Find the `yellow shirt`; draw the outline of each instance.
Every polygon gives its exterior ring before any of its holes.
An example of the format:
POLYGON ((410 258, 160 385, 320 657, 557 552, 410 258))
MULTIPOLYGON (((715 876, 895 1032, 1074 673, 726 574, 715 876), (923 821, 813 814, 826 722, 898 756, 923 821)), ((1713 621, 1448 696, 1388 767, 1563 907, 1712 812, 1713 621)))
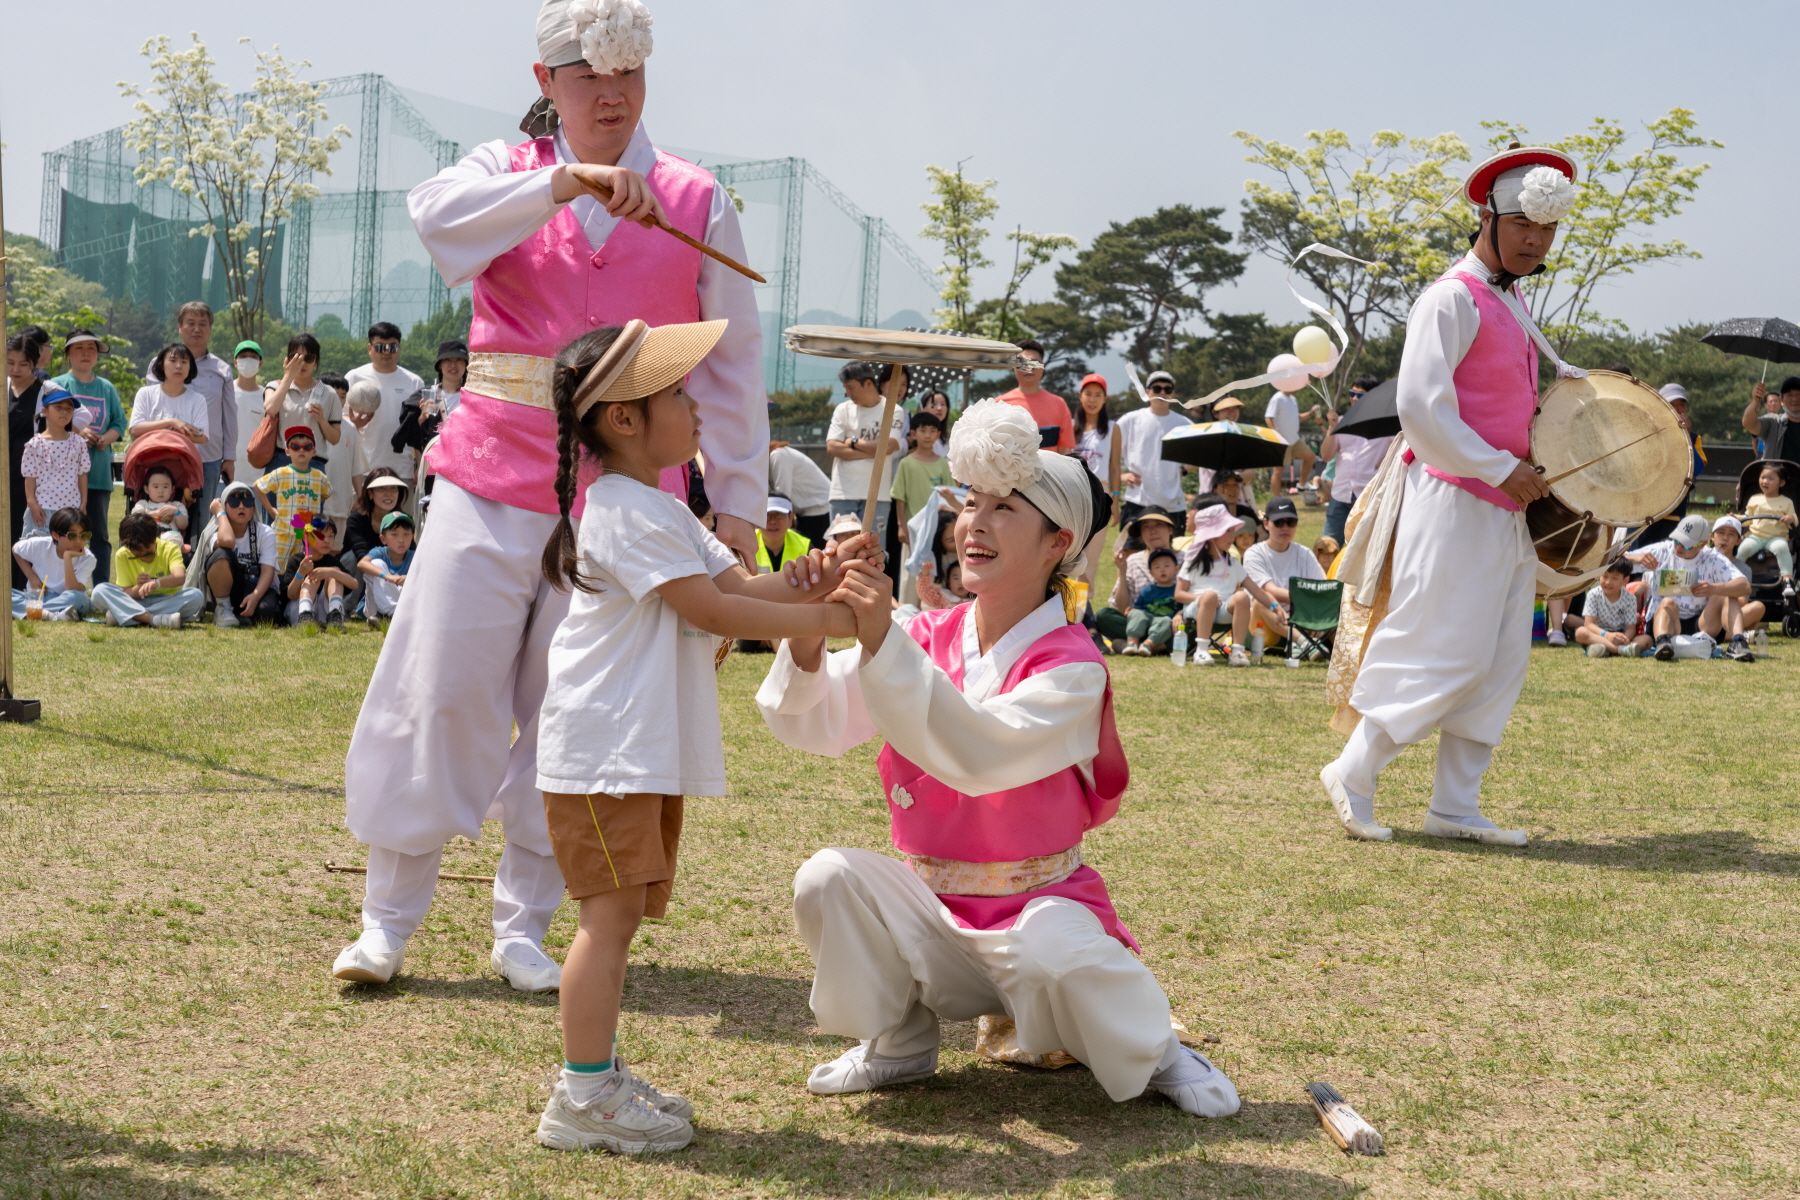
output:
MULTIPOLYGON (((1777 518, 1796 513, 1794 501, 1782 494, 1772 498, 1759 493, 1750 499, 1746 507, 1746 516, 1768 515, 1777 518)), ((1765 540, 1790 537, 1793 531, 1778 519, 1750 520, 1747 530, 1749 536, 1765 540)))
MULTIPOLYGON (((121 544, 115 552, 111 580, 122 589, 137 586, 139 574, 153 575, 160 578, 183 573, 181 548, 175 543, 159 539, 154 542, 149 559, 139 558, 127 547, 121 544)), ((152 594, 168 594, 179 590, 179 585, 155 588, 152 594)))

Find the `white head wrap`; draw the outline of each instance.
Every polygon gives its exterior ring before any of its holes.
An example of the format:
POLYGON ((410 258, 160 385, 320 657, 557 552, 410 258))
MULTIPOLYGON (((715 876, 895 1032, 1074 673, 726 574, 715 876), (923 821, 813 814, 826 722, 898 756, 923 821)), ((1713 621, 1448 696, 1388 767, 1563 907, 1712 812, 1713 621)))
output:
POLYGON ((1093 506, 1088 469, 1078 459, 1038 449, 1040 436, 1030 416, 1018 406, 998 401, 983 401, 967 408, 952 429, 948 452, 952 476, 975 490, 1001 497, 1017 492, 1059 528, 1070 530, 1075 537, 1059 565, 1064 575, 1077 576, 1085 567, 1084 547, 1092 534, 1093 506))
POLYGON ((1568 177, 1554 167, 1535 165, 1514 168, 1496 177, 1490 189, 1490 204, 1497 215, 1522 213, 1534 222, 1549 224, 1561 221, 1573 207, 1578 197, 1577 187, 1568 177))
POLYGON ((544 0, 536 25, 539 61, 548 67, 568 66, 584 60, 601 73, 637 69, 652 52, 652 17, 640 0, 544 0))

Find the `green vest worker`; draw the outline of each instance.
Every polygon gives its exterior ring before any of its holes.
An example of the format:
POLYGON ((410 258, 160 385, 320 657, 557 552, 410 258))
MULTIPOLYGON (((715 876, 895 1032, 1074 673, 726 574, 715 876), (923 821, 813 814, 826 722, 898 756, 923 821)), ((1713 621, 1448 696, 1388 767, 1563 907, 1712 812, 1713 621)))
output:
POLYGON ((775 493, 768 497, 765 527, 758 531, 756 565, 757 573, 771 573, 780 569, 783 563, 806 554, 811 548, 810 539, 793 529, 794 511, 791 501, 785 496, 775 493), (779 544, 779 553, 772 556, 768 547, 772 544, 779 544))

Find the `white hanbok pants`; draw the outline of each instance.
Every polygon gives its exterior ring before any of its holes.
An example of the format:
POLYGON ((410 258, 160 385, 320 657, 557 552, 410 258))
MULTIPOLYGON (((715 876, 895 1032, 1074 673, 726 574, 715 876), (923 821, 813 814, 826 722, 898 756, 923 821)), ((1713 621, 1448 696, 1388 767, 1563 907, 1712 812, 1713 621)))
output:
POLYGON ((540 944, 564 891, 550 845, 542 794, 535 785, 538 720, 547 680, 547 650, 570 598, 544 581, 539 562, 557 518, 475 496, 440 476, 433 492, 431 535, 421 541, 359 714, 346 761, 347 825, 354 836, 371 846, 363 926, 409 937, 429 906, 442 848, 456 834, 477 841, 485 820, 501 820, 508 842, 495 877, 495 938, 528 937, 540 944))
POLYGON ((1423 740, 1437 727, 1440 737, 1431 809, 1445 817, 1478 815, 1480 783, 1522 688, 1529 658, 1537 560, 1522 513, 1508 511, 1427 473, 1417 460, 1408 467, 1403 503, 1393 541, 1391 607, 1369 640, 1350 702, 1362 718, 1338 760, 1340 779, 1351 794, 1372 800, 1379 774, 1408 745, 1423 740))
POLYGON ((916 1057, 938 1046, 940 1019, 963 1020, 1005 1013, 1015 1020, 1019 1047, 1030 1054, 1065 1050, 1088 1067, 1113 1101, 1142 1095, 1152 1074, 1175 1062, 1182 1050, 1171 1028, 1168 1000, 1148 968, 1105 930, 1091 909, 1061 897, 1043 897, 1029 903, 1011 929, 980 931, 960 927, 943 904, 902 861, 860 849, 824 849, 803 864, 795 878, 795 921, 816 965, 810 1003, 821 1031, 871 1042, 873 1053, 888 1057, 916 1057))

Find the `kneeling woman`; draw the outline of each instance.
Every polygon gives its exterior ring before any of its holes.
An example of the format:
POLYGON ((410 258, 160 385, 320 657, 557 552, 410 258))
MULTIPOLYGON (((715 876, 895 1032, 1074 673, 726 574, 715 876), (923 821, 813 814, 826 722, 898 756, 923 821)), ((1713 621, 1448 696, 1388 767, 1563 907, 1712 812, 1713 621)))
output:
POLYGON ((859 646, 827 656, 819 638, 786 641, 756 699, 773 734, 788 745, 834 758, 877 735, 887 739, 878 761, 900 859, 857 849, 825 849, 796 874, 796 922, 817 966, 810 1002, 822 1031, 861 1039, 861 1045, 813 1071, 808 1086, 816 1094, 848 1093, 926 1078, 936 1071, 941 1022, 1005 1013, 1014 1019, 1021 1051, 1066 1051, 1087 1065, 1115 1102, 1156 1090, 1196 1116, 1229 1115, 1240 1105, 1231 1081, 1172 1034, 1168 1002, 1113 908, 1101 875, 1081 861, 1082 834, 1114 816, 1130 775, 1115 727, 1108 670, 1085 630, 1066 619, 1060 585, 1081 571, 1083 547, 1110 519, 1110 501, 1078 459, 1038 451, 1038 432, 1023 409, 991 401, 971 407, 952 431, 949 454, 953 475, 973 489, 954 531, 970 603, 925 613, 896 628, 885 575, 851 570, 833 596, 856 611, 859 646))

